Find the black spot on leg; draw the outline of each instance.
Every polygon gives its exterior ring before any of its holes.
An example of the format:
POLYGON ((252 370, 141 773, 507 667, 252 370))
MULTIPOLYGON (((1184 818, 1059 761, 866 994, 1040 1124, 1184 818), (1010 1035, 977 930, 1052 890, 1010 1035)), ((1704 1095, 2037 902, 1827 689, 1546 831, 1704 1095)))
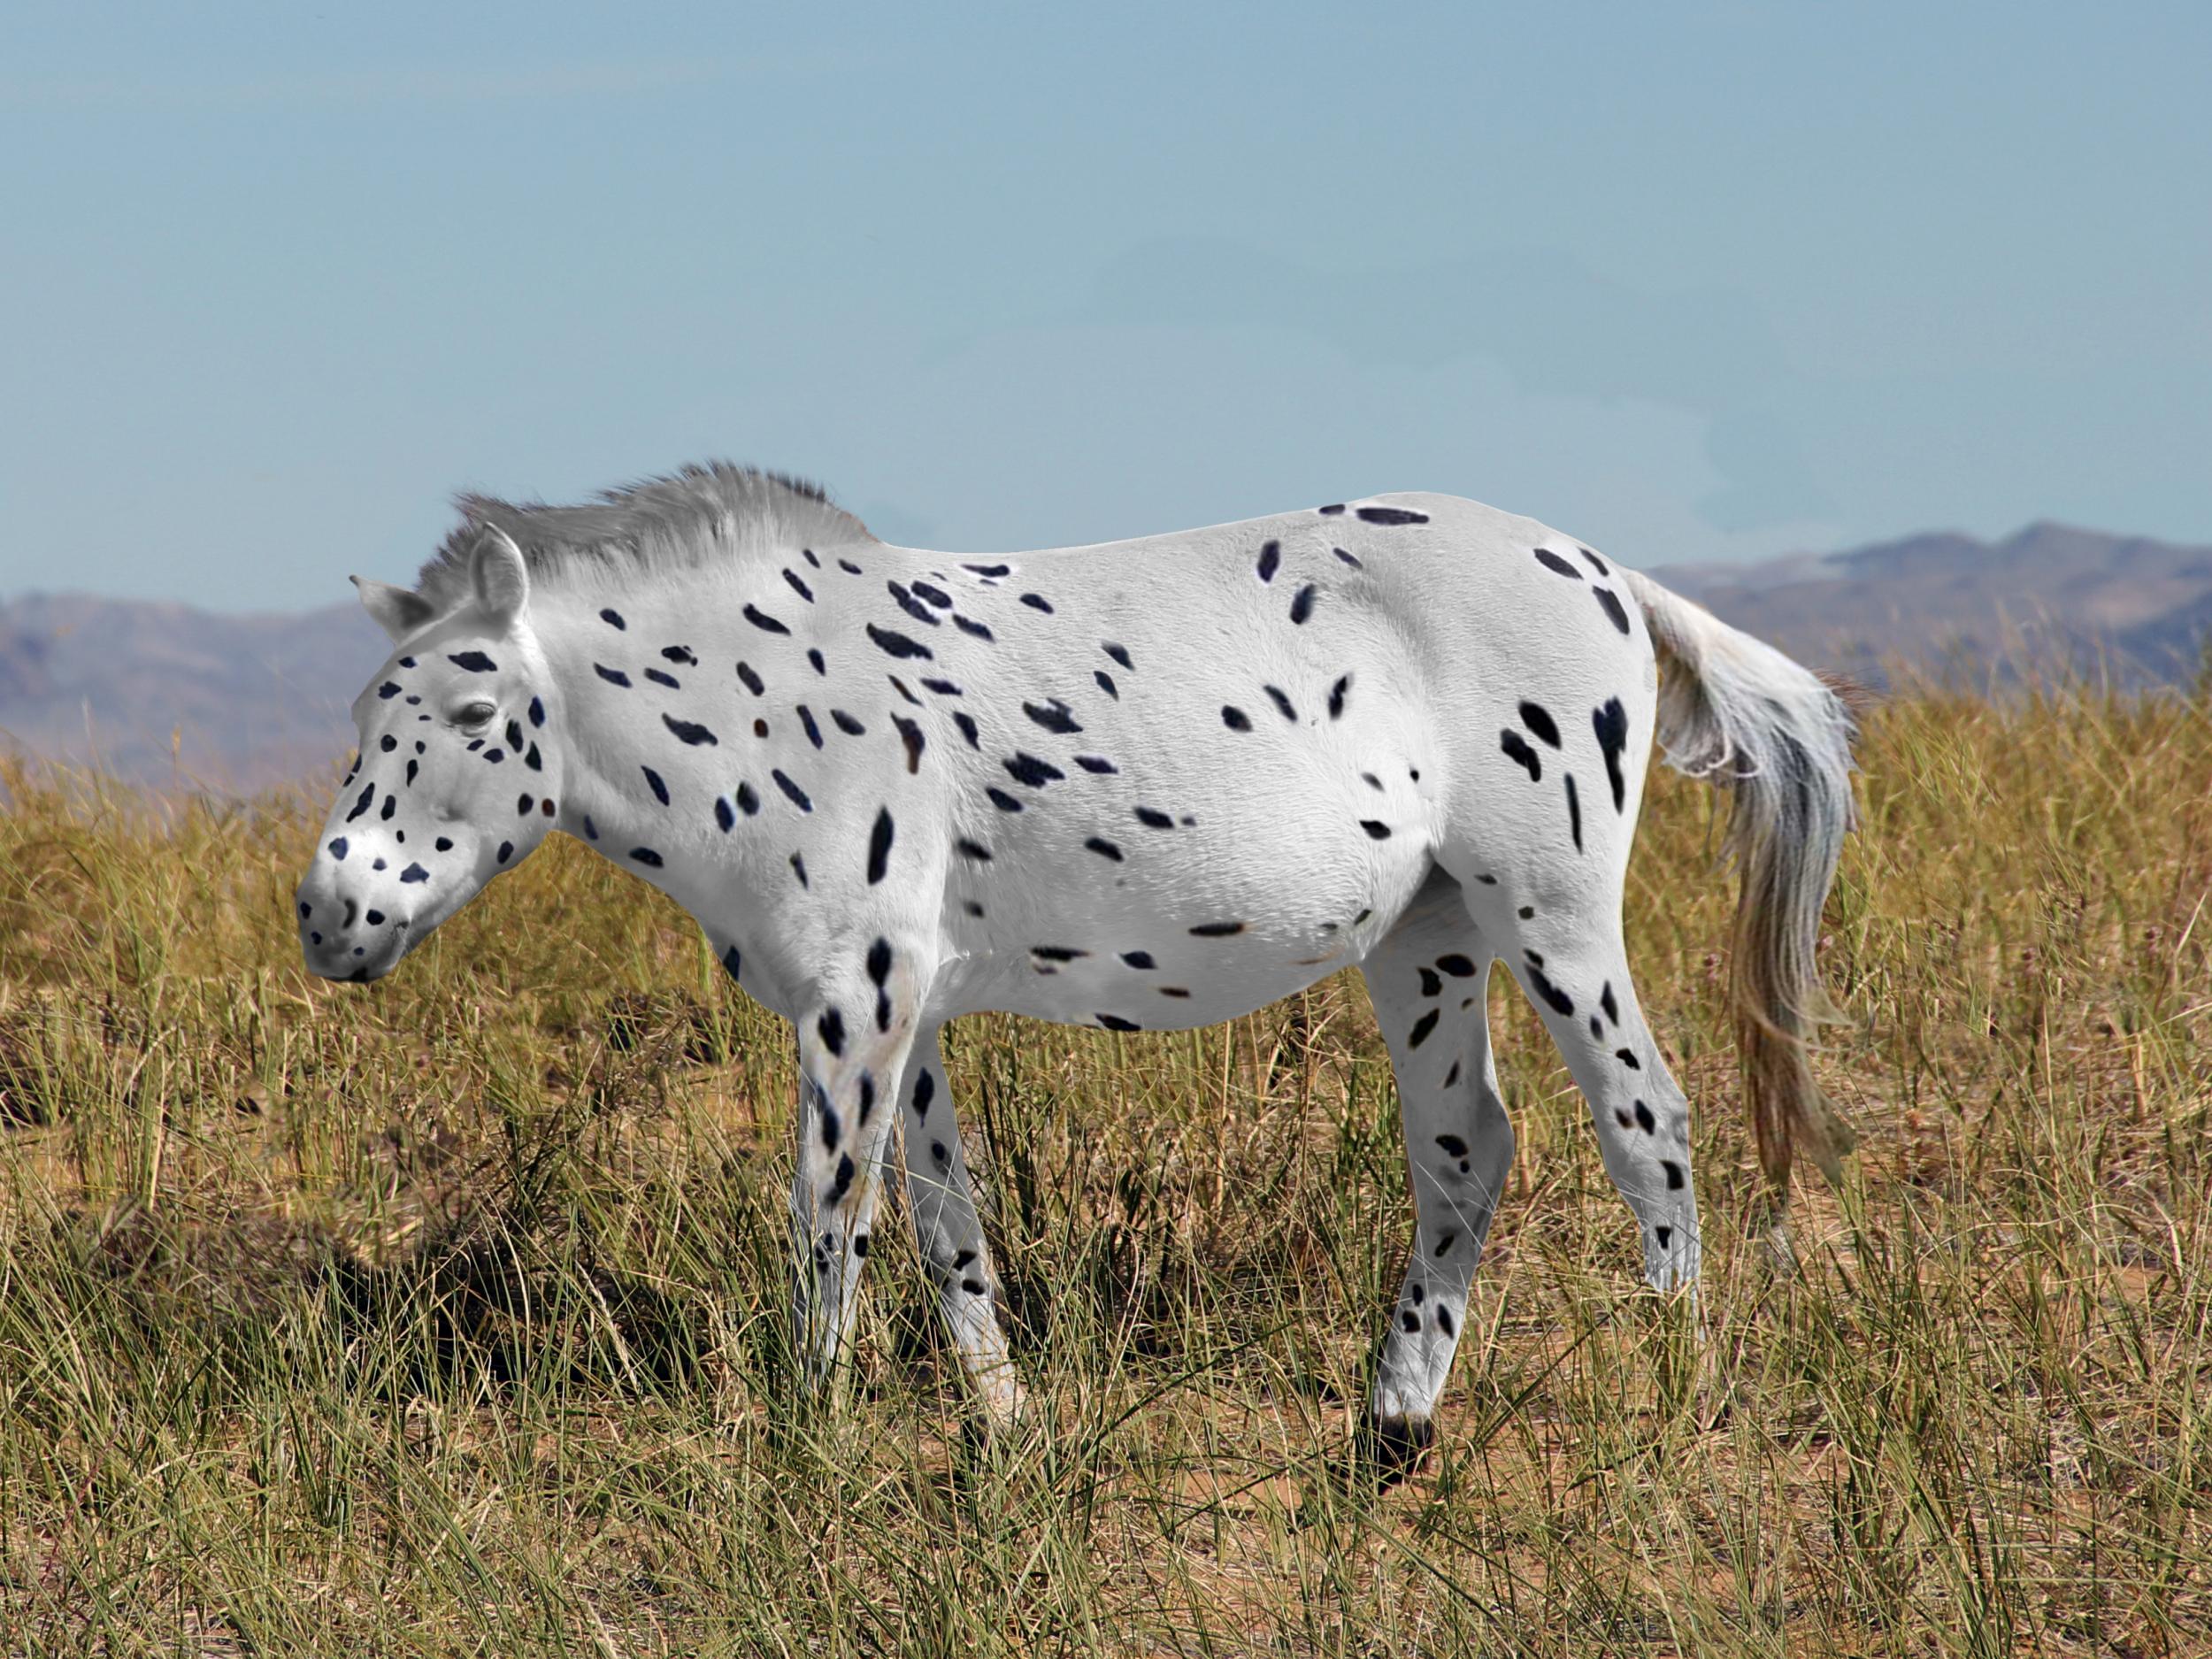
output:
POLYGON ((1564 777, 1564 793, 1569 814, 1571 841, 1578 853, 1583 851, 1582 818, 1578 787, 1572 773, 1566 773, 1564 777))
POLYGON ((1456 1087, 1460 1079, 1462 1069, 1462 1063, 1455 1059, 1453 1063, 1445 1078, 1443 1087, 1448 1089, 1456 1087))
POLYGON ((1478 966, 1471 957, 1460 953, 1448 953, 1436 959, 1436 966, 1455 978, 1472 978, 1478 972, 1478 966))
POLYGON ((1620 1023, 1617 1002, 1609 979, 1602 984, 1599 1000, 1600 1005, 1609 1021, 1617 1025, 1620 1023))
POLYGON ((1440 1259, 1449 1252, 1457 1240, 1456 1232, 1446 1233, 1432 1250, 1432 1259, 1440 1259))
POLYGON ((918 1118, 926 1118, 935 1094, 936 1083, 933 1074, 925 1069, 918 1074, 911 1100, 912 1108, 918 1118))
POLYGON ((1544 1002, 1562 1017, 1571 1017, 1574 1012, 1574 1004, 1571 996, 1550 981, 1544 972, 1540 957, 1533 951, 1525 953, 1528 958, 1526 972, 1529 983, 1544 1002))
POLYGON ((1509 727, 1501 731, 1501 748, 1507 757, 1525 769, 1532 782, 1541 781, 1541 759, 1517 731, 1509 727))
POLYGON ((1433 1138, 1435 1144, 1451 1159, 1461 1159, 1470 1156, 1470 1148, 1463 1138, 1455 1134, 1440 1134, 1433 1138))
POLYGON ((1669 1190, 1681 1190, 1686 1181, 1685 1172, 1681 1165, 1672 1161, 1663 1160, 1661 1165, 1665 1176, 1669 1190))
POLYGON ((1637 1126, 1647 1134, 1655 1133, 1655 1119, 1650 1109, 1645 1102, 1638 1098, 1633 1103, 1633 1113, 1637 1126))
POLYGON ((1409 1334, 1417 1333, 1420 1327, 1420 1322, 1417 1315, 1409 1310, 1401 1313, 1401 1327, 1409 1334))
POLYGON ((1615 1050, 1615 1058, 1629 1070, 1640 1071, 1640 1063, 1634 1052, 1629 1048, 1624 1048, 1615 1050))
POLYGON ((841 1012, 835 1009, 829 1009, 818 1018, 817 1027, 818 1035, 825 1047, 833 1056, 842 1056, 845 1041, 845 1029, 841 1012))
POLYGON ((1671 1226, 1663 1225, 1655 1229, 1655 1237, 1662 1250, 1668 1249, 1671 1246, 1672 1230, 1671 1226))
POLYGON ((1440 1331, 1448 1337, 1455 1335, 1454 1324, 1448 1308, 1440 1303, 1434 1310, 1437 1325, 1440 1331))
POLYGON ((1417 970, 1422 996, 1432 999, 1441 994, 1443 981, 1434 969, 1423 965, 1417 970))
POLYGON ((1418 1048, 1434 1031, 1440 1019, 1440 1010, 1432 1009, 1424 1013, 1416 1022, 1409 1034, 1409 1048, 1418 1048))
POLYGON ((841 1155, 832 1185, 826 1194, 826 1204, 833 1208, 840 1204, 850 1190, 856 1172, 856 1165, 849 1154, 841 1155))
POLYGON ((894 840, 895 828, 893 819, 887 808, 880 808, 871 833, 867 866, 867 881, 870 886, 879 884, 887 873, 887 864, 894 840))

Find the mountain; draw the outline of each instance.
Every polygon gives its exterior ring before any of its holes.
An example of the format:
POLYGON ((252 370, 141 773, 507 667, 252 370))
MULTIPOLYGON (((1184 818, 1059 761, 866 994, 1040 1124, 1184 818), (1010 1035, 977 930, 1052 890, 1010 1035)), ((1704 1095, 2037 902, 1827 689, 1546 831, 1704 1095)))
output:
MULTIPOLYGON (((1653 572, 1662 580, 1805 661, 1878 686, 1899 662, 2003 680, 2028 662, 2109 668, 2128 686, 2191 680, 2212 636, 2212 550, 2039 522, 1993 544, 1957 534, 1927 534, 1840 553, 1792 556, 1754 565, 1685 565, 1653 572)), ((352 745, 349 703, 386 654, 383 637, 355 604, 295 615, 220 615, 179 605, 69 595, 34 595, 0 603, 0 741, 19 751, 98 766, 134 781, 241 791, 313 776, 343 759, 352 745)))
POLYGON ((2027 665, 2108 671, 2124 686, 2186 681, 2195 674, 2212 632, 2212 547, 2177 545, 2042 522, 1993 544, 1954 533, 1928 534, 1827 556, 1800 555, 1760 564, 1681 565, 1653 572, 1658 579, 1802 660, 1878 686, 1896 663, 1966 673, 1978 683, 2009 679, 2027 665))
POLYGON ((346 758, 352 742, 350 701, 388 653, 387 641, 356 603, 293 615, 215 614, 181 604, 65 595, 33 595, 0 603, 0 741, 13 751, 91 765, 135 782, 242 792, 307 777, 346 758))

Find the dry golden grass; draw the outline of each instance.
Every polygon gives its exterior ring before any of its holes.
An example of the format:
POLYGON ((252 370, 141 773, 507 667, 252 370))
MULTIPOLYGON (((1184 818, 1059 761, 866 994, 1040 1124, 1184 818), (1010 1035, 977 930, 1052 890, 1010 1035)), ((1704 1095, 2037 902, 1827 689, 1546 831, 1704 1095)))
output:
POLYGON ((1601 1171, 1583 1107, 1517 992, 1493 988, 1502 1079, 1523 1136, 1429 1466, 1386 1495, 1345 1479, 1345 1447, 1410 1225, 1387 1065, 1356 979, 1205 1033, 1122 1037, 982 1018, 956 1028, 948 1057, 974 1141, 989 1159, 1018 1350, 1045 1411, 1019 1444, 975 1448, 916 1263, 879 1233, 859 1363, 841 1409, 795 1412, 782 1352, 788 1052, 782 1028, 729 991, 687 920, 649 890, 565 842, 501 882, 382 985, 333 988, 303 974, 288 911, 313 813, 279 800, 227 813, 12 777, 0 832, 0 1646, 31 1653, 2116 1654, 2201 1652, 2212 1630, 2212 711, 2207 702, 1980 701, 1929 694, 1879 709, 1863 738, 1864 817, 1831 910, 1830 974, 1852 1013, 1819 1068, 1864 1135, 1847 1191, 1800 1205, 1801 1275, 1778 1281, 1746 1231, 1756 1195, 1723 1004, 1727 891, 1709 868, 1704 792, 1662 780, 1631 876, 1629 934, 1646 1002, 1695 1104, 1708 1249, 1702 1317, 1638 1291, 1633 1229, 1601 1171))

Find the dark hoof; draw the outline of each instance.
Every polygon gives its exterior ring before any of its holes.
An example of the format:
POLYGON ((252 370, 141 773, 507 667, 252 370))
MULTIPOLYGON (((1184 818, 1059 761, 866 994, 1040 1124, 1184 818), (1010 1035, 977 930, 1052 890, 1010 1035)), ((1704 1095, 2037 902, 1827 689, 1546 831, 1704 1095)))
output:
POLYGON ((1386 1490, 1400 1482, 1417 1468, 1435 1442, 1435 1429, 1432 1420, 1394 1417, 1371 1421, 1361 1439, 1362 1461, 1375 1480, 1378 1489, 1386 1490))

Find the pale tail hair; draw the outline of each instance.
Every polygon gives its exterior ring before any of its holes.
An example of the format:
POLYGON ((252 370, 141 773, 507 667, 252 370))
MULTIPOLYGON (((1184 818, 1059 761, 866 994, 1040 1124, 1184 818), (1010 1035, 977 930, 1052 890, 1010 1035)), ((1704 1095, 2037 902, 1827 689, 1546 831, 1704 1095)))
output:
POLYGON ((1760 1161, 1778 1201, 1786 1198, 1793 1156, 1802 1152, 1835 1184, 1856 1136, 1814 1081, 1808 1047, 1819 1025, 1841 1018, 1821 982, 1816 959, 1824 908, 1852 818, 1851 712, 1839 694, 1809 670, 1643 576, 1623 571, 1656 647, 1661 670, 1656 733, 1668 764, 1724 789, 1731 799, 1723 850, 1739 872, 1740 896, 1733 927, 1732 995, 1747 1102, 1760 1161))

